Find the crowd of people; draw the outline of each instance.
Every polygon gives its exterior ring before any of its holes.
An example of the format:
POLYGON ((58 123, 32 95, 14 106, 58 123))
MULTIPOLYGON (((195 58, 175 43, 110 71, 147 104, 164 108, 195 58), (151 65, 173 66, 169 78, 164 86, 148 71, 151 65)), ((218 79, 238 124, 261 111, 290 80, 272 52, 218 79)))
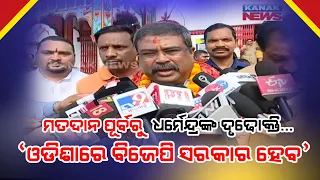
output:
POLYGON ((128 77, 139 87, 146 87, 151 83, 168 84, 188 87, 195 95, 202 89, 191 80, 198 72, 205 72, 215 78, 219 77, 221 70, 228 68, 239 70, 255 64, 259 61, 271 61, 275 63, 282 73, 293 73, 295 69, 291 54, 290 44, 286 40, 280 22, 266 22, 262 24, 255 40, 248 40, 245 46, 240 49, 241 57, 236 54, 237 42, 236 32, 230 25, 219 23, 209 26, 204 33, 205 46, 207 51, 202 50, 194 51, 189 30, 180 24, 169 22, 161 22, 151 23, 141 27, 134 21, 126 21, 122 20, 123 22, 102 28, 94 36, 100 57, 104 65, 98 69, 95 73, 88 75, 78 71, 73 68, 76 56, 73 44, 64 38, 57 36, 50 36, 43 39, 38 45, 35 60, 38 68, 30 73, 32 88, 32 96, 34 111, 26 125, 30 130, 26 135, 27 142, 36 143, 54 139, 52 134, 45 134, 41 132, 41 119, 48 117, 53 117, 69 105, 109 84, 122 77, 128 77))

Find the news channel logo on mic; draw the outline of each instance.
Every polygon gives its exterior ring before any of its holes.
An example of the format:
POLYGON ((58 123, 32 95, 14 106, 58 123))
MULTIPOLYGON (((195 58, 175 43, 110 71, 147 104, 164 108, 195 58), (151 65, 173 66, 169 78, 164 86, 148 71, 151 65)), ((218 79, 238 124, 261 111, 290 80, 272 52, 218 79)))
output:
POLYGON ((223 89, 227 89, 228 87, 228 82, 227 82, 223 80, 220 80, 218 81, 214 84, 220 85, 223 89))

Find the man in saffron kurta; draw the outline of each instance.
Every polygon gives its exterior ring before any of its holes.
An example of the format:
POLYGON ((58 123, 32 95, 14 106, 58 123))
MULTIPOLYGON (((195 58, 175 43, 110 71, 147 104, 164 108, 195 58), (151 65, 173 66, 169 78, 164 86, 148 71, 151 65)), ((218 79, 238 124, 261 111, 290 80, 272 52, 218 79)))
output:
POLYGON ((192 79, 195 75, 201 72, 205 72, 217 79, 219 72, 205 63, 199 62, 195 62, 193 57, 194 53, 194 49, 192 45, 191 37, 189 31, 184 27, 176 23, 164 22, 159 22, 157 23, 147 24, 140 29, 135 35, 134 40, 134 44, 137 50, 139 57, 139 63, 143 72, 137 72, 132 79, 139 87, 146 87, 153 82, 160 84, 183 85, 192 90, 196 95, 201 88, 193 82, 192 79))

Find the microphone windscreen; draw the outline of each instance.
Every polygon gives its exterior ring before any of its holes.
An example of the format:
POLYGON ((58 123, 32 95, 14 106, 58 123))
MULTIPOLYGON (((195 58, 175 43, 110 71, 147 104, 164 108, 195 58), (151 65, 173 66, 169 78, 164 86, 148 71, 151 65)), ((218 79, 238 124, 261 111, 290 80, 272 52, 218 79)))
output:
POLYGON ((193 77, 192 81, 196 83, 196 84, 202 88, 206 87, 209 84, 215 80, 215 78, 208 74, 203 72, 201 72, 197 74, 193 77))
POLYGON ((176 118, 177 116, 178 115, 187 112, 182 108, 169 108, 167 109, 159 109, 156 115, 154 116, 158 119, 163 118, 176 118))
POLYGON ((238 71, 232 68, 227 68, 225 69, 224 69, 220 71, 220 75, 229 73, 230 72, 238 72, 238 71))
POLYGON ((125 81, 131 81, 129 77, 121 77, 119 78, 120 82, 125 81))
POLYGON ((206 93, 202 96, 201 101, 202 106, 204 106, 212 99, 221 92, 215 91, 210 91, 206 93))
POLYGON ((234 92, 230 94, 229 93, 229 97, 235 101, 235 102, 234 106, 237 112, 242 116, 246 118, 257 118, 258 114, 263 114, 262 110, 259 108, 257 104, 256 104, 250 99, 246 96, 238 92, 234 92))
POLYGON ((242 94, 248 97, 253 101, 261 108, 263 112, 267 113, 271 113, 270 110, 270 108, 272 108, 276 109, 277 107, 275 103, 267 100, 263 97, 262 96, 257 84, 251 83, 246 83, 248 84, 244 84, 239 91, 242 94))
POLYGON ((73 103, 69 105, 61 111, 59 113, 59 118, 68 118, 68 114, 67 116, 66 111, 76 107, 79 105, 77 103, 73 103))
POLYGON ((99 88, 99 90, 95 92, 94 91, 94 95, 99 94, 104 92, 106 88, 105 86, 101 86, 103 87, 99 88))
POLYGON ((255 67, 255 69, 257 76, 264 76, 275 75, 279 74, 279 70, 277 66, 272 62, 267 60, 263 60, 263 61, 258 62, 255 67))

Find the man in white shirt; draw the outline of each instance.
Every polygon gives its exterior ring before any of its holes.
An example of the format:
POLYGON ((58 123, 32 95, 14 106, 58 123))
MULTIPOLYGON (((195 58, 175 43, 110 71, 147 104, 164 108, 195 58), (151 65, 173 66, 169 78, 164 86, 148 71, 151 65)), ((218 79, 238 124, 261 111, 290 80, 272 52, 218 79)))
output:
POLYGON ((236 58, 240 59, 241 54, 240 49, 238 46, 234 49, 234 52, 236 56, 236 58))
POLYGON ((79 80, 87 76, 86 74, 72 68, 74 67, 75 59, 74 46, 67 40, 62 37, 56 36, 50 36, 45 38, 38 44, 36 56, 37 69, 29 73, 30 81, 32 106, 33 106, 31 118, 41 120, 46 117, 50 117, 82 97, 86 95, 76 95, 76 85, 79 80))
POLYGON ((49 36, 41 41, 38 46, 36 56, 36 61, 38 69, 30 73, 33 83, 32 82, 33 94, 32 99, 36 101, 47 102, 56 101, 60 101, 76 93, 76 83, 81 79, 87 76, 86 74, 79 71, 73 69, 75 62, 74 46, 67 40, 62 37, 56 36, 49 36))

